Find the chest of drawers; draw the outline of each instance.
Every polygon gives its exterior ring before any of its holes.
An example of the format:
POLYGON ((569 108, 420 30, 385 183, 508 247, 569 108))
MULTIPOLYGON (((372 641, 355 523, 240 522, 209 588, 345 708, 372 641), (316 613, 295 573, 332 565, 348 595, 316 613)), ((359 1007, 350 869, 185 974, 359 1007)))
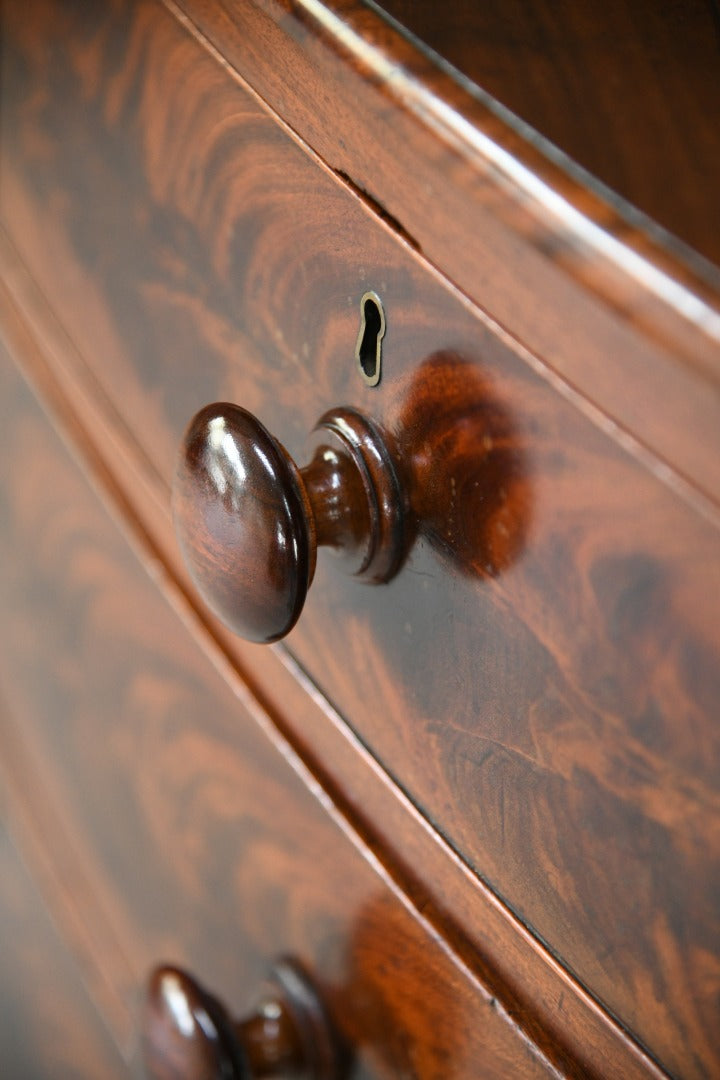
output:
MULTIPOLYGON (((613 155, 579 138, 549 74, 544 98, 512 96, 502 68, 513 44, 529 87, 541 74, 529 62, 511 16, 455 10, 441 23, 422 8, 304 3, 33 3, 2 10, 1 245, 3 372, 3 803, 7 840, 6 927, 17 926, 22 894, 46 944, 49 982, 43 986, 20 932, 4 994, 12 1004, 6 1054, 15 1076, 124 1072, 139 1056, 143 985, 159 961, 185 966, 240 1014, 275 957, 291 954, 311 975, 355 1076, 714 1076, 720 1066, 717 1020, 720 981, 718 737, 720 630, 719 279, 711 211, 714 169, 712 49, 685 52, 705 38, 700 10, 674 29, 648 12, 645 52, 617 12, 605 14, 621 55, 663 58, 666 79, 607 125, 613 155), (340 407, 362 413, 387 449, 395 486, 375 517, 402 520, 400 551, 383 584, 362 583, 325 543, 298 623, 280 644, 258 647, 230 633, 195 587, 176 544, 169 505, 178 452, 189 418, 210 401, 237 403, 259 419, 301 467, 308 463, 315 421, 340 407), (681 86, 704 102, 684 128, 676 101, 681 86), (663 110, 666 151, 639 136, 663 110), (66 977, 79 988, 54 1013, 48 1003, 66 977), (676 186, 670 198, 652 182, 661 158, 676 186), (60 1023, 78 1033, 65 1058, 56 1051, 60 1023), (505 108, 509 104, 559 143, 555 149, 505 108), (614 195, 560 153, 565 151, 615 189, 614 195)), ((586 125, 597 124, 607 104, 596 78, 618 76, 597 25, 565 14, 578 54, 566 71, 587 73, 586 125)), ((332 481, 323 494, 338 535, 357 527, 332 481)), ((560 45, 545 26, 545 61, 561 83, 560 45)), ((242 575, 246 553, 231 551, 222 575, 242 575)))

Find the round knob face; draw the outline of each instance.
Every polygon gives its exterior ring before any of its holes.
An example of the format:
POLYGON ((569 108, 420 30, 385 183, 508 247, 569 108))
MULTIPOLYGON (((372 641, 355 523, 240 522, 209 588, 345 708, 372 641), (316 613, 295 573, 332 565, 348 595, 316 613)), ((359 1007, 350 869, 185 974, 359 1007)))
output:
POLYGON ((208 605, 230 628, 247 640, 264 643, 275 641, 290 631, 302 609, 314 568, 316 543, 313 516, 298 470, 283 448, 253 416, 236 405, 224 403, 204 407, 195 417, 186 432, 178 463, 173 498, 174 523, 182 551, 194 581, 208 605))
POLYGON ((154 1080, 216 1080, 219 1076, 232 1080, 241 1080, 251 1075, 241 1047, 233 1035, 232 1024, 221 1005, 184 972, 172 967, 161 967, 154 972, 149 982, 143 1017, 143 1052, 146 1074, 154 1080))
POLYGON ((347 1047, 340 1041, 313 983, 295 961, 287 957, 274 964, 256 1007, 243 1019, 233 1020, 222 1004, 188 973, 174 966, 163 965, 155 969, 148 981, 142 1017, 142 1058, 148 1080, 248 1080, 255 1077, 294 1077, 306 1080, 336 1080, 347 1075, 349 1062, 347 1047))

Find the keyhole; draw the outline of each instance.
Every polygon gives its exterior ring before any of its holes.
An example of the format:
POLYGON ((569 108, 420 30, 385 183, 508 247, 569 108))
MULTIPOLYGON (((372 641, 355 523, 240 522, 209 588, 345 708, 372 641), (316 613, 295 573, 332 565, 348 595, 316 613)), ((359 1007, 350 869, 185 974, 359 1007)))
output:
POLYGON ((355 356, 363 379, 370 386, 378 385, 381 375, 381 365, 382 343, 386 327, 384 310, 379 296, 373 292, 366 292, 360 301, 361 313, 361 323, 356 345, 355 356))

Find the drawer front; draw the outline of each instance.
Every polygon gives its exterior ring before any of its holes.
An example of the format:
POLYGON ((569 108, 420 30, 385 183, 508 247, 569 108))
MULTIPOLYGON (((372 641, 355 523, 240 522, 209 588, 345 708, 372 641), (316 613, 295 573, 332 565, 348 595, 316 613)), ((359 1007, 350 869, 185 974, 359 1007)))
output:
POLYGON ((10 706, 0 729, 0 750, 18 782, 7 815, 41 821, 45 860, 55 865, 55 881, 76 881, 74 892, 85 932, 81 942, 86 984, 100 992, 110 984, 120 1007, 108 1016, 120 1044, 133 1046, 136 1037, 123 1027, 123 1009, 134 1018, 144 978, 159 960, 184 964, 240 1012, 276 956, 293 955, 315 976, 331 1013, 357 1055, 351 1076, 474 1076, 478 1061, 487 1077, 558 1075, 504 1011, 407 902, 283 742, 241 684, 230 689, 156 590, 157 580, 148 578, 6 359, 0 369, 0 404, 6 449, 1 470, 4 499, 0 580, 2 606, 0 679, 10 706))
POLYGON ((36 0, 33 19, 6 11, 2 213, 6 230, 78 348, 75 377, 115 415, 115 434, 134 453, 150 484, 167 500, 177 447, 188 418, 208 400, 233 400, 255 412, 302 464, 306 435, 326 408, 354 404, 390 430, 413 477, 424 521, 401 574, 376 590, 344 577, 332 557, 321 553, 306 609, 286 645, 380 761, 470 866, 565 964, 670 1070, 701 1077, 720 1067, 716 1003, 720 981, 717 897, 720 893, 720 737, 714 720, 720 695, 720 564, 715 510, 649 457, 433 273, 410 244, 290 138, 245 89, 161 7, 148 3, 62 10, 36 0), (361 382, 353 360, 361 297, 370 288, 382 297, 387 320, 382 381, 373 389, 361 382))
POLYGON ((41 1080, 48 1077, 72 1077, 76 1080, 94 1080, 98 1077, 121 1080, 129 1075, 121 1056, 87 994, 77 966, 59 938, 33 882, 4 827, 0 823, 0 929, 3 958, 0 986, 0 1052, 4 1075, 22 1080, 41 1080))

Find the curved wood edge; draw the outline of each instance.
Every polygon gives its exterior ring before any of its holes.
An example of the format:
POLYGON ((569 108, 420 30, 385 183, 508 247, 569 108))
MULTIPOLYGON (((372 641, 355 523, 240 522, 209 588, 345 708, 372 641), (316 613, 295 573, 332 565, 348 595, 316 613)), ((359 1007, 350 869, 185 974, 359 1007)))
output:
MULTIPOLYGON (((3 996, 2 1039, 3 1072, 9 1076, 72 1076, 79 1080, 88 1080, 101 1076, 108 1080, 122 1080, 128 1076, 127 1067, 90 994, 74 957, 68 952, 33 876, 16 844, 4 815, 0 825, 0 923, 3 929, 3 958, 2 971, 4 988, 12 988, 12 997, 3 996)), ((6 709, 0 704, 0 718, 6 709)))
POLYGON ((460 84, 371 10, 355 0, 297 0, 253 0, 244 4, 217 5, 201 0, 162 0, 184 27, 250 90, 294 138, 392 230, 469 299, 578 392, 715 500, 720 500, 720 478, 704 449, 718 444, 717 408, 720 397, 720 271, 698 258, 686 263, 649 222, 628 220, 551 160, 490 100, 460 84))
POLYGON ((56 771, 27 736, 26 715, 16 701, 11 708, 3 696, 0 700, 0 817, 19 850, 32 882, 66 949, 72 956, 83 983, 121 1058, 130 1063, 135 1035, 135 1018, 129 1004, 133 996, 132 965, 125 946, 129 938, 122 911, 112 902, 110 891, 94 870, 82 822, 69 820, 56 808, 68 806, 56 771), (57 851, 62 851, 62 866, 58 865, 57 851))
MULTIPOLYGON (((720 233, 714 212, 714 194, 720 180, 720 132, 715 121, 720 110, 718 11, 706 0, 686 0, 681 9, 641 0, 631 6, 611 0, 602 5, 574 0, 558 0, 549 9, 542 0, 477 3, 455 0, 441 8, 425 0, 363 0, 471 92, 493 95, 493 105, 531 144, 612 205, 627 219, 653 232, 653 221, 715 264, 720 266, 720 233), (644 225, 635 207, 647 216, 644 225)), ((658 244, 673 245, 672 238, 660 233, 658 244)), ((681 248, 678 254, 692 262, 692 256, 681 248)))
POLYGON ((622 1076, 629 1080, 667 1075, 471 871, 424 818, 282 647, 257 647, 233 637, 196 604, 172 531, 168 493, 117 419, 78 376, 79 367, 72 346, 29 277, 16 270, 4 278, 0 262, 0 335, 149 573, 209 659, 271 741, 377 873, 453 957, 467 977, 493 995, 530 1042, 548 1055, 566 1077, 622 1076))
MULTIPOLYGON (((312 97, 314 117, 298 112, 311 99, 307 86, 301 102, 297 49, 333 52, 349 82, 362 77, 367 87, 355 103, 356 126, 371 154, 354 157, 348 177, 371 197, 374 190, 359 179, 370 164, 369 180, 389 167, 385 152, 397 159, 400 149, 395 142, 384 148, 374 124, 373 86, 395 109, 393 122, 401 125, 403 113, 423 129, 415 134, 413 152, 419 157, 424 148, 418 135, 436 143, 434 163, 429 157, 423 180, 428 187, 438 178, 438 153, 452 147, 490 186, 506 193, 509 201, 523 207, 541 232, 554 235, 557 248, 543 253, 576 273, 580 262, 603 261, 673 310, 720 343, 720 269, 610 191, 588 174, 582 183, 583 171, 504 106, 425 49, 396 23, 358 0, 255 0, 218 6, 203 0, 162 0, 191 30, 205 38, 263 98, 266 90, 276 91, 276 82, 257 68, 252 48, 263 32, 270 38, 269 19, 284 35, 285 55, 279 69, 286 90, 277 100, 279 116, 289 121, 285 106, 294 105, 289 115, 303 120, 296 133, 322 154, 312 135, 319 134, 319 118, 325 108, 345 103, 343 94, 336 103, 334 95, 340 91, 329 56, 323 57, 322 77, 331 81, 323 99, 312 97), (238 50, 237 29, 250 34, 244 51, 238 50), (578 247, 574 255, 562 248, 578 247)), ((326 124, 324 145, 337 142, 338 151, 354 149, 360 139, 335 123, 326 124)), ((478 198, 467 174, 456 171, 443 175, 442 193, 456 186, 473 202, 478 198)), ((403 221, 411 238, 419 235, 404 219, 411 215, 414 224, 421 225, 420 215, 408 196, 416 192, 411 177, 411 188, 402 192, 403 221)), ((493 211, 515 229, 523 222, 502 203, 493 202, 493 211)), ((541 253, 544 248, 534 228, 529 238, 541 253)), ((266 103, 275 110, 275 94, 267 93, 266 103)), ((453 257, 449 242, 444 242, 444 256, 453 257)))

